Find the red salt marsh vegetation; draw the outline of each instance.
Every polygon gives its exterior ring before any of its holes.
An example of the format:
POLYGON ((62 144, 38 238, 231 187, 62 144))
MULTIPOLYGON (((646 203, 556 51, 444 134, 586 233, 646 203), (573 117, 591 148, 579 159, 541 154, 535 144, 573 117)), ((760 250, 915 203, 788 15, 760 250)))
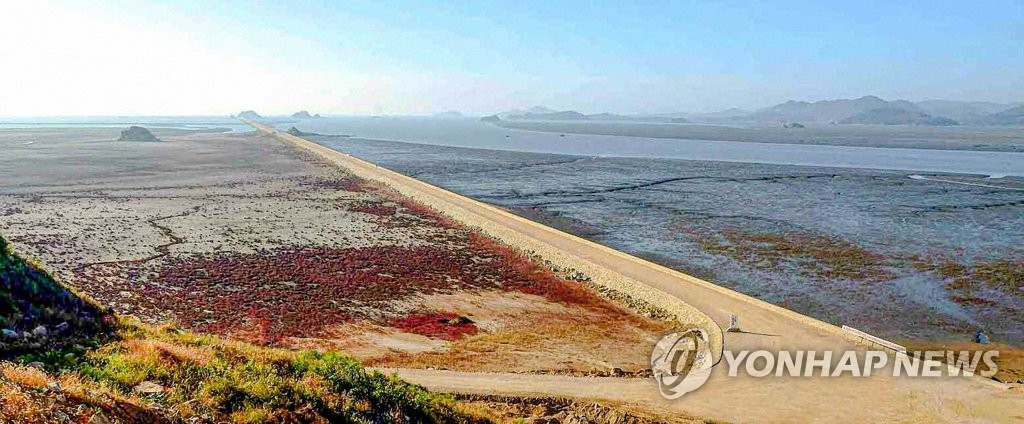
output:
MULTIPOLYGON (((245 161, 247 166, 267 162, 266 169, 239 176, 239 167, 222 171, 224 177, 212 186, 206 174, 177 179, 172 187, 165 187, 170 176, 152 182, 161 188, 118 186, 100 194, 47 196, 43 205, 25 202, 48 220, 22 214, 7 220, 18 241, 68 275, 71 284, 119 314, 136 316, 149 325, 171 321, 185 328, 258 344, 319 349, 342 349, 361 360, 397 356, 403 360, 458 348, 462 359, 456 364, 459 369, 475 369, 476 358, 487 357, 486 369, 544 370, 634 368, 643 362, 647 344, 662 327, 614 305, 580 283, 567 280, 509 246, 500 243, 376 182, 360 179, 318 159, 290 152, 269 158, 264 151, 245 161), (67 243, 50 247, 42 239, 67 243), (529 362, 517 358, 536 353, 529 362), (564 332, 559 324, 572 323, 564 332), (56 232, 38 233, 42 227, 56 232)), ((224 144, 234 149, 252 145, 224 144)))
POLYGON ((374 202, 364 201, 353 204, 347 210, 358 212, 365 213, 381 217, 391 217, 395 215, 397 211, 397 206, 385 204, 381 202, 374 202))
POLYGON ((347 175, 342 177, 329 178, 304 179, 300 182, 300 186, 309 187, 314 187, 320 189, 327 189, 340 190, 359 193, 368 191, 368 182, 351 175, 347 175))
POLYGON ((406 332, 451 341, 457 340, 466 335, 472 335, 477 333, 478 329, 474 322, 457 314, 448 312, 438 313, 427 312, 410 314, 392 321, 389 325, 406 332))
POLYGON ((227 335, 259 343, 278 343, 288 337, 323 337, 327 328, 356 319, 365 320, 447 340, 476 332, 472 325, 424 326, 434 315, 395 317, 403 314, 395 302, 419 295, 489 290, 515 291, 540 296, 551 301, 604 310, 617 309, 578 283, 566 281, 509 247, 452 222, 428 209, 405 199, 397 199, 399 204, 389 205, 379 202, 357 202, 349 209, 386 218, 380 225, 409 225, 407 221, 388 218, 401 214, 427 225, 446 228, 423 239, 428 244, 420 246, 384 246, 349 248, 309 247, 256 252, 251 254, 229 253, 168 259, 140 289, 140 294, 158 310, 170 312, 182 325, 201 331, 227 335))
POLYGON ((311 248, 251 254, 231 254, 208 258, 178 259, 165 264, 152 283, 145 285, 142 294, 162 310, 171 311, 181 324, 201 331, 239 336, 257 342, 276 342, 285 337, 318 337, 328 327, 358 318, 388 323, 387 317, 400 312, 392 308, 394 302, 415 295, 491 289, 512 290, 541 296, 553 301, 593 307, 612 307, 581 286, 561 279, 511 250, 470 232, 462 248, 430 246, 417 247, 327 248, 311 248))

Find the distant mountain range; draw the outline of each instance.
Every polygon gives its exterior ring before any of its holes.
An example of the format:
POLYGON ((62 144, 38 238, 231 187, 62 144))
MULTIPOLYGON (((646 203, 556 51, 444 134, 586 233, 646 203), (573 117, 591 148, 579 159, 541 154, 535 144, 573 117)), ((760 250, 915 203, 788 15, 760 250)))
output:
POLYGON ((561 111, 559 112, 548 112, 540 113, 528 112, 521 114, 509 115, 506 119, 519 120, 542 120, 565 121, 572 121, 587 120, 591 119, 587 115, 574 111, 561 111))
POLYGON ((958 125, 1024 125, 1024 104, 1004 104, 989 102, 976 102, 937 100, 914 102, 903 100, 887 100, 871 95, 853 99, 837 99, 812 102, 791 100, 774 106, 752 111, 733 108, 719 112, 691 114, 687 113, 648 115, 623 115, 604 113, 587 115, 576 111, 557 111, 541 106, 534 107, 527 110, 516 110, 500 113, 494 116, 508 120, 593 121, 646 122, 679 123, 693 122, 712 123, 759 123, 788 124, 788 128, 796 128, 793 123, 903 125, 949 126, 958 125))
POLYGON ((1000 112, 987 115, 981 118, 981 122, 988 125, 1024 125, 1024 105, 1020 105, 1000 112))
POLYGON ((948 118, 933 116, 923 112, 911 110, 894 106, 883 106, 885 107, 875 108, 838 121, 839 124, 870 124, 893 125, 920 125, 943 126, 951 126, 960 125, 957 121, 948 118))
POLYGON ((748 113, 719 118, 703 117, 708 120, 742 121, 771 123, 786 122, 799 122, 853 124, 910 125, 948 126, 953 125, 1013 125, 1013 116, 1002 117, 994 116, 1010 109, 1015 105, 986 102, 973 102, 938 100, 931 100, 914 103, 906 100, 894 100, 888 101, 875 96, 865 96, 854 99, 823 100, 815 102, 791 101, 748 113))
POLYGON ((624 115, 608 113, 602 113, 586 115, 579 112, 570 110, 566 111, 557 111, 541 106, 536 106, 525 111, 517 110, 503 112, 493 116, 495 116, 501 119, 514 120, 534 120, 557 121, 600 121, 623 122, 661 122, 666 123, 670 122, 679 123, 683 123, 688 122, 685 118, 668 116, 640 115, 624 115))
POLYGON ((988 115, 995 114, 1009 109, 1012 105, 988 102, 971 102, 939 100, 928 100, 926 101, 916 102, 916 105, 931 115, 949 118, 965 124, 978 122, 984 119, 988 115))

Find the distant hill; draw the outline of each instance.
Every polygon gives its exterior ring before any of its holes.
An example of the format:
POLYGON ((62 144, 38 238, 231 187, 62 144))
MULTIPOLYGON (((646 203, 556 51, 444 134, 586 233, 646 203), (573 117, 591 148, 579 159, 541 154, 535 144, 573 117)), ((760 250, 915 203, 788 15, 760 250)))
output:
POLYGON ((544 120, 567 121, 589 120, 590 118, 583 114, 575 111, 562 111, 560 112, 539 113, 529 112, 522 114, 509 116, 508 119, 533 120, 544 120))
POLYGON ((751 114, 752 112, 748 110, 736 108, 730 108, 724 110, 713 112, 700 113, 692 115, 695 117, 711 119, 726 118, 732 118, 746 116, 751 114))
POLYGON ((589 120, 596 121, 619 122, 640 122, 663 123, 685 123, 689 121, 684 118, 678 117, 651 115, 625 115, 609 113, 600 113, 596 114, 585 115, 589 120))
POLYGON ((465 117, 463 114, 457 111, 446 111, 444 112, 437 113, 433 115, 434 118, 451 119, 457 119, 465 117))
POLYGON ((312 115, 307 111, 303 110, 295 113, 291 115, 292 118, 301 119, 314 119, 322 117, 318 114, 312 115))
POLYGON ((539 114, 553 113, 557 111, 543 106, 535 106, 526 110, 516 109, 505 111, 495 115, 503 119, 507 119, 512 116, 519 115, 523 115, 528 113, 539 114))
POLYGON ((952 126, 959 125, 958 121, 942 117, 933 116, 923 112, 915 111, 893 106, 885 106, 860 113, 850 117, 840 120, 839 124, 868 124, 891 125, 920 125, 943 126, 952 126))
POLYGON ((980 121, 985 124, 990 125, 1024 125, 1024 105, 1015 107, 996 113, 985 116, 980 121))
POLYGON ((603 121, 628 121, 636 119, 633 117, 615 114, 609 113, 600 113, 596 114, 587 115, 587 119, 588 118, 592 120, 603 121))
MULTIPOLYGON (((964 110, 966 102, 953 102, 939 101, 923 102, 925 106, 905 100, 897 100, 887 101, 876 96, 864 96, 856 99, 846 99, 824 100, 815 102, 791 101, 756 111, 748 115, 731 118, 732 120, 764 122, 823 122, 845 124, 917 125, 928 125, 941 126, 960 125, 958 121, 937 112, 964 110), (928 110, 937 111, 933 113, 928 110)), ((983 110, 987 107, 995 107, 993 105, 973 106, 983 110)), ((967 116, 962 113, 957 116, 967 116)))
POLYGON ((526 111, 527 113, 542 114, 558 112, 556 110, 542 106, 535 106, 530 108, 526 111))
POLYGON ((974 102, 939 100, 928 100, 915 103, 924 111, 935 116, 941 116, 950 118, 966 124, 981 123, 984 117, 1010 109, 1013 105, 989 102, 974 102))
POLYGON ((486 116, 481 118, 480 121, 484 122, 493 123, 501 122, 501 120, 499 116, 495 115, 489 115, 491 116, 486 116))
POLYGON ((260 115, 252 110, 248 110, 240 112, 237 116, 237 117, 241 118, 250 119, 260 119, 263 117, 260 115))
POLYGON ((161 140, 156 137, 147 129, 139 126, 131 126, 121 132, 118 141, 126 141, 149 142, 157 142, 161 140))
POLYGON ((824 100, 811 103, 804 101, 795 101, 791 100, 781 104, 759 110, 747 116, 751 120, 763 122, 822 122, 839 121, 871 110, 891 106, 886 100, 873 96, 865 96, 857 99, 824 100))
POLYGON ((513 110, 495 114, 493 119, 577 121, 683 123, 692 122, 731 124, 760 123, 778 125, 789 123, 830 123, 835 124, 844 123, 947 126, 952 125, 1024 125, 1021 121, 1021 103, 1011 104, 976 101, 929 100, 918 102, 898 99, 888 100, 872 95, 851 99, 831 99, 811 102, 792 100, 769 107, 752 111, 735 108, 715 112, 695 113, 663 113, 643 115, 600 113, 587 115, 574 111, 557 111, 541 106, 536 106, 526 110, 513 110))

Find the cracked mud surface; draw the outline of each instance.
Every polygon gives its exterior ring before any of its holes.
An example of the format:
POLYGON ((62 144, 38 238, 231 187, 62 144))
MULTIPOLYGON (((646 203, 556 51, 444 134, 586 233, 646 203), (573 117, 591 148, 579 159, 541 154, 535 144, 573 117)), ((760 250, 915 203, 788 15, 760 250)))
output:
POLYGON ((1024 259, 1024 180, 1017 178, 989 179, 967 175, 926 175, 927 179, 913 178, 906 172, 657 159, 582 157, 435 146, 393 142, 325 137, 316 141, 434 184, 512 210, 570 232, 836 324, 846 324, 895 340, 967 340, 980 327, 997 340, 1014 345, 1024 344, 1024 296, 1019 275, 1024 259), (951 263, 966 270, 954 274, 941 271, 951 263))

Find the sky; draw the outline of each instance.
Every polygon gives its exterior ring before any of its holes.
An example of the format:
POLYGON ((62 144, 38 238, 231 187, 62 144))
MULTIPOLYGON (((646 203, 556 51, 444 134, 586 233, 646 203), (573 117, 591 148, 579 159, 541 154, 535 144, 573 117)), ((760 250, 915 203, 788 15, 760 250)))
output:
POLYGON ((536 105, 594 113, 656 113, 713 111, 734 107, 753 109, 793 99, 807 101, 875 95, 889 99, 937 99, 1024 102, 1024 0, 859 2, 792 1, 595 1, 437 2, 371 1, 346 2, 124 1, 33 1, 0 3, 0 116, 157 115, 227 115, 249 108, 268 115, 303 110, 326 114, 425 114, 453 110, 469 114, 488 114, 536 105))

